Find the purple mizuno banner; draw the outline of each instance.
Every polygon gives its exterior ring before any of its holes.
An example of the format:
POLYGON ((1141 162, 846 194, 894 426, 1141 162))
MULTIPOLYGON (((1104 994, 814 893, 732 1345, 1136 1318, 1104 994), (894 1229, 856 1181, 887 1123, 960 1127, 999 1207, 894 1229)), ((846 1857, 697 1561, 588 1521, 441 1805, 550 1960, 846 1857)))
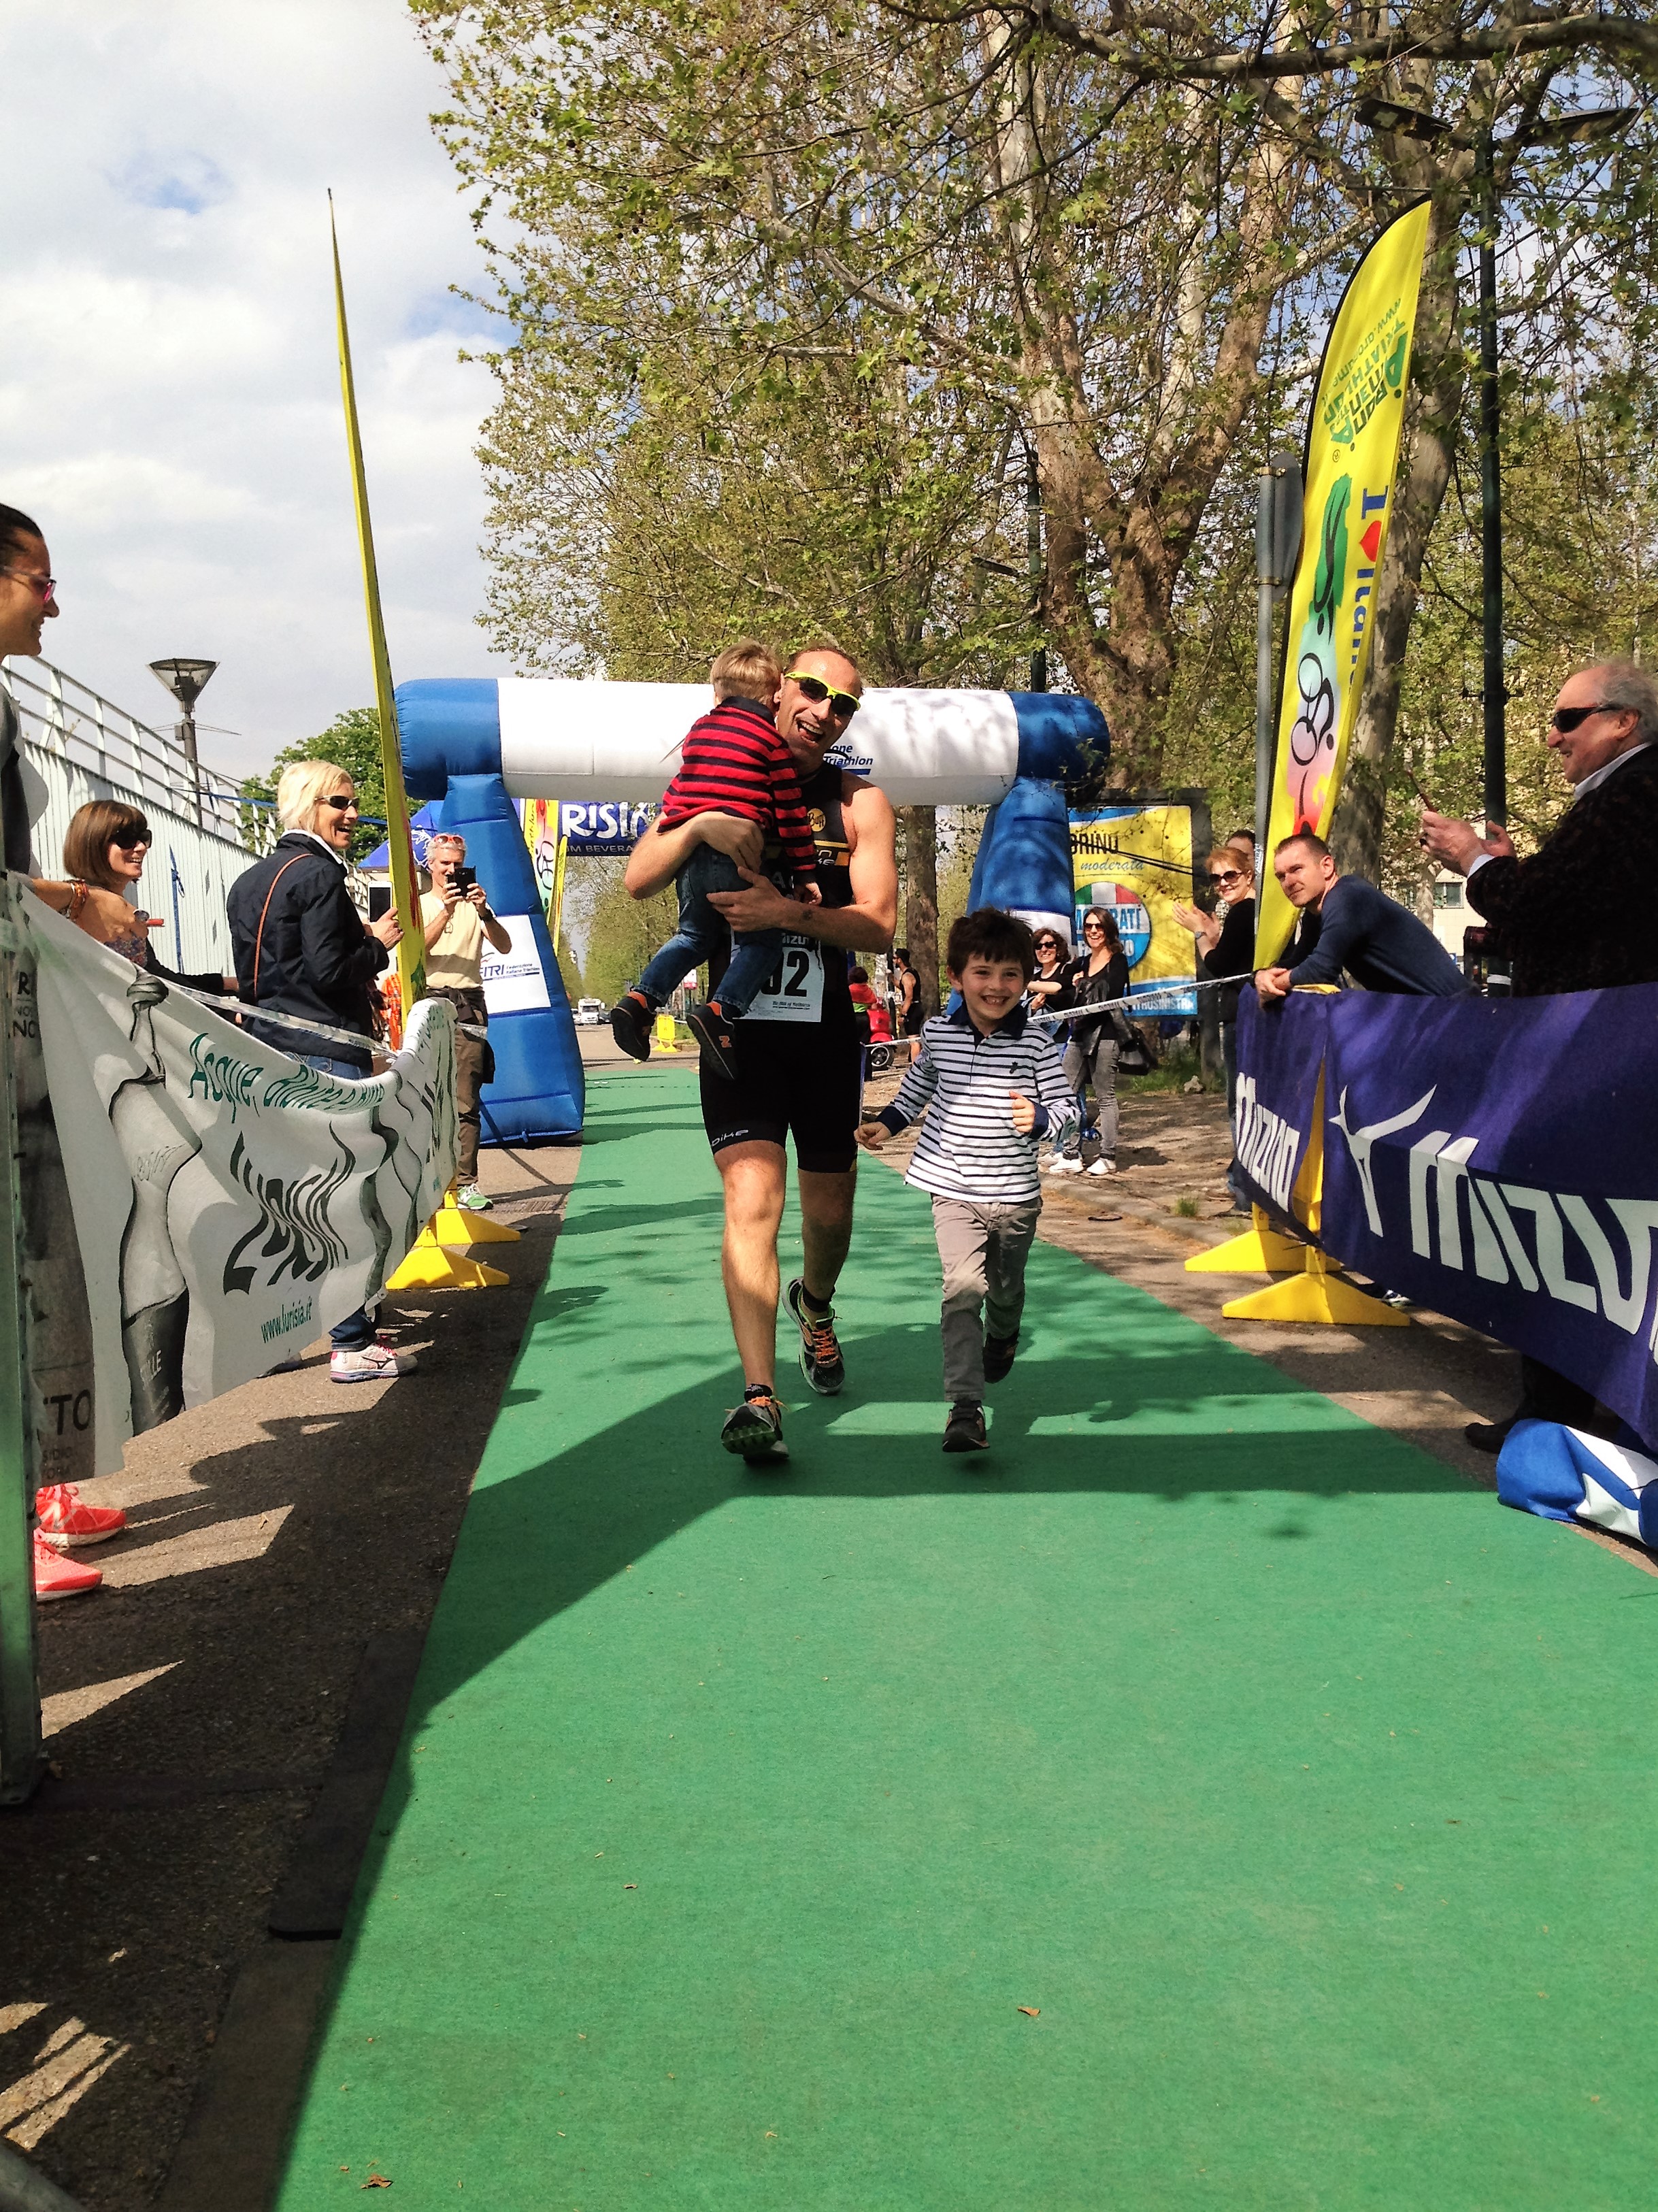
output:
POLYGON ((1527 1000, 1294 994, 1283 1008, 1263 1011, 1247 993, 1240 1010, 1238 1158, 1258 1200, 1281 1217, 1307 1213, 1291 1196, 1310 1139, 1319 1070, 1323 1071, 1321 1206, 1316 1242, 1351 1271, 1534 1357, 1591 1389, 1649 1442, 1658 1441, 1658 1276, 1652 1260, 1658 1216, 1658 1160, 1653 1101, 1658 1095, 1658 984, 1527 1000))

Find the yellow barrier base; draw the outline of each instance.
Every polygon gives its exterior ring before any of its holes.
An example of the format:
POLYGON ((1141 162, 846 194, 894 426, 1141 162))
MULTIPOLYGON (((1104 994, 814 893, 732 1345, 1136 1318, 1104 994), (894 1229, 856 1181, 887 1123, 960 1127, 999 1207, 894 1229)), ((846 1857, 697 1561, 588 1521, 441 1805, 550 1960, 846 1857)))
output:
POLYGON ((417 1288, 486 1287, 507 1284, 509 1279, 503 1272, 469 1259, 461 1253, 446 1250, 435 1236, 429 1222, 385 1287, 389 1292, 417 1288))
POLYGON ((462 1208, 446 1200, 430 1224, 440 1245, 465 1247, 472 1244, 513 1242, 520 1240, 520 1232, 515 1228, 462 1208))
POLYGON ((1326 1256, 1308 1248, 1306 1272, 1271 1285, 1223 1305, 1224 1317, 1341 1326, 1408 1326, 1407 1316, 1328 1272, 1326 1256))
POLYGON ((1186 1272, 1232 1273, 1301 1273, 1305 1267, 1308 1247, 1274 1230, 1262 1208, 1254 1207, 1251 1228, 1220 1245, 1190 1256, 1184 1264, 1186 1272))

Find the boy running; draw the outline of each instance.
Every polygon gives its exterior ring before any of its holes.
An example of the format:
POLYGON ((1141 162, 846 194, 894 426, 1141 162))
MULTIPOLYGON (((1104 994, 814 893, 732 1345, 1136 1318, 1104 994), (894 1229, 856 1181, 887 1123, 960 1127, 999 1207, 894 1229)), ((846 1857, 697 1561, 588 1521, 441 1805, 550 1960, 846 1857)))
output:
MULTIPOLYGON (((762 868, 769 874, 781 866, 794 878, 795 895, 809 904, 817 901, 816 848, 794 760, 777 732, 774 720, 782 672, 774 654, 759 641, 745 638, 720 653, 709 672, 716 706, 694 723, 683 744, 681 766, 665 793, 659 823, 668 830, 710 811, 755 821, 765 834, 762 868)), ((741 892, 748 881, 733 861, 710 844, 697 844, 677 877, 678 928, 611 1012, 612 1035, 622 1049, 641 1061, 649 1057, 652 1018, 689 971, 725 952, 728 925, 708 901, 708 893, 741 892)), ((706 1005, 687 1017, 707 1063, 728 1081, 735 1078, 732 1025, 743 1018, 782 954, 782 931, 764 929, 731 934, 732 959, 706 1005)))
POLYGON ((946 1453, 987 1449, 983 1404, 985 1384, 1006 1376, 1017 1349, 1026 1261, 1041 1209, 1036 1143, 1047 1133, 1062 1143, 1078 1109, 1052 1038, 1029 1025, 1021 1000, 1036 966, 1033 934, 1023 922, 999 909, 982 908, 957 921, 950 931, 945 961, 962 1003, 954 1012, 932 1018, 922 1027, 920 1049, 892 1105, 858 1128, 859 1141, 873 1151, 929 1109, 905 1180, 931 1194, 944 1279, 941 1317, 944 1385, 950 1408, 942 1443, 946 1453))

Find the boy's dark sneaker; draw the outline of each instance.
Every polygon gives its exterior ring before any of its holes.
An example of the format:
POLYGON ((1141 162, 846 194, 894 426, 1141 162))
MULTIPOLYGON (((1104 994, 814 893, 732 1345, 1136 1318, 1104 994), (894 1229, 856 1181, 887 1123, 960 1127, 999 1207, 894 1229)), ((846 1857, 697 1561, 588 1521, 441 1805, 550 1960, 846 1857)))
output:
POLYGON ((999 1338, 987 1334, 984 1346, 983 1362, 986 1383, 999 1382, 1011 1371, 1018 1348, 1019 1334, 1017 1331, 1007 1338, 999 1338))
POLYGON ((942 1449, 945 1453, 961 1453, 987 1449, 989 1443, 982 1406, 975 1402, 963 1401, 952 1406, 944 1435, 942 1449))
POLYGON ((610 1018, 614 1041, 624 1053, 641 1062, 648 1060, 651 1047, 652 1008, 638 993, 629 991, 611 1008, 610 1018))
POLYGON ((800 1364, 811 1389, 822 1395, 839 1395, 846 1378, 843 1356, 835 1332, 833 1309, 817 1313, 805 1303, 804 1279, 796 1279, 788 1284, 785 1301, 801 1333, 800 1364))
POLYGON ((722 1428, 720 1441, 725 1449, 753 1465, 786 1462, 789 1455, 781 1433, 781 1409, 774 1396, 746 1399, 729 1413, 722 1428))
POLYGON ((685 1019, 700 1048, 705 1061, 720 1079, 733 1083, 738 1080, 732 1024, 726 1022, 716 1003, 691 1010, 685 1019))

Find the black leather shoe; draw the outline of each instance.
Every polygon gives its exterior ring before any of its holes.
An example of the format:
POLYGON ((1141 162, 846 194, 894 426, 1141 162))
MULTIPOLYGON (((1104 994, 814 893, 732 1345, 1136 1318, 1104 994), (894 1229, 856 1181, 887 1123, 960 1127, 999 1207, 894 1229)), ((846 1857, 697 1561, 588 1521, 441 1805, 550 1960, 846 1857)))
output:
POLYGON ((1521 1416, 1515 1414, 1497 1423, 1474 1422, 1466 1425, 1463 1433, 1467 1443, 1475 1449, 1493 1455, 1499 1453, 1510 1431, 1521 1416))

